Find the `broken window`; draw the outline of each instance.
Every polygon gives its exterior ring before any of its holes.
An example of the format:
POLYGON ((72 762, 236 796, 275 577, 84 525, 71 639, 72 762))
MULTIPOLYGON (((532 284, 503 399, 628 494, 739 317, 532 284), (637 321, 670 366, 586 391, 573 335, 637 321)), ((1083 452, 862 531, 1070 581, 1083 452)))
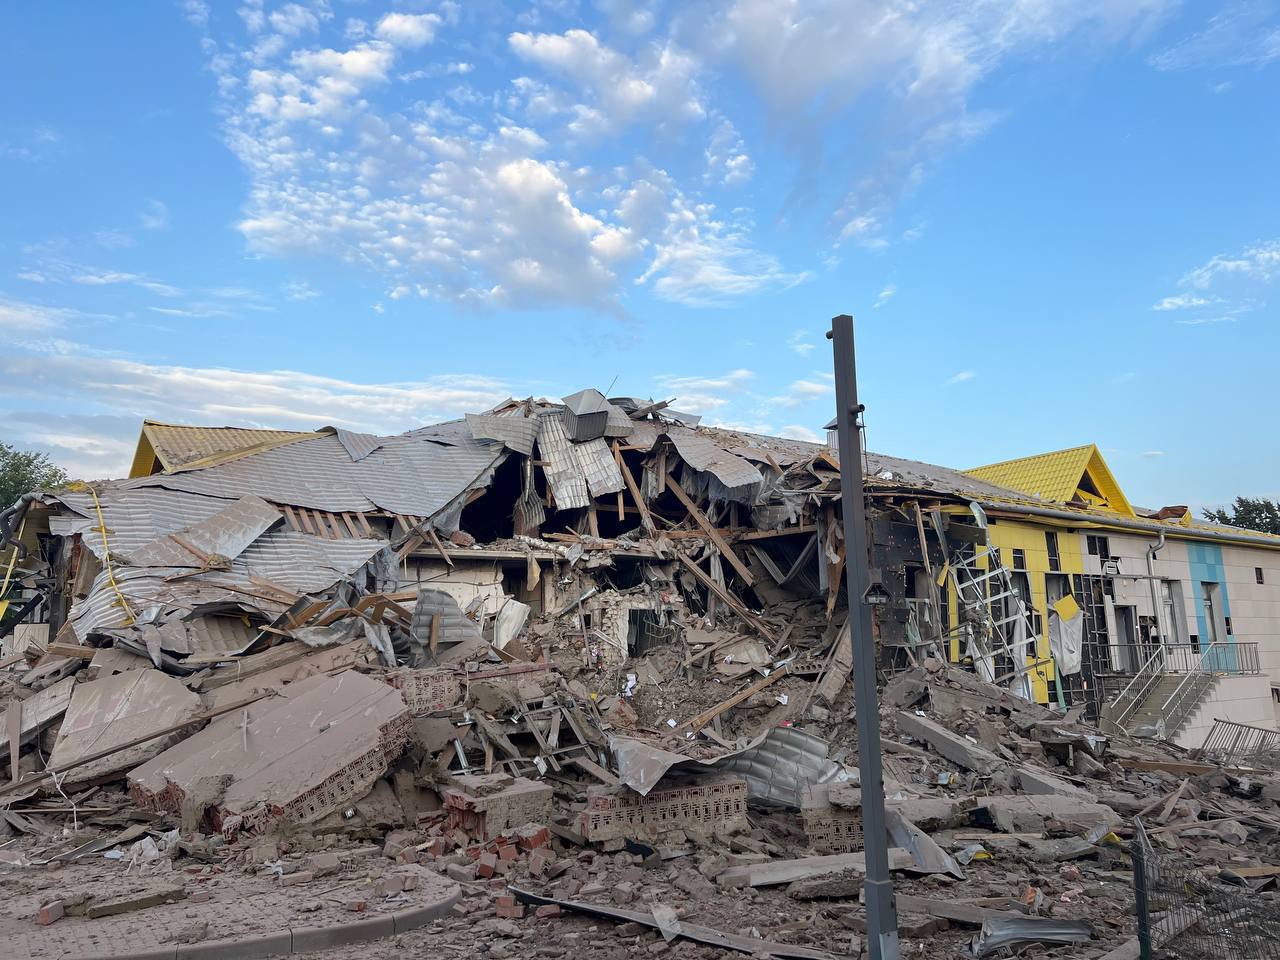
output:
POLYGON ((1260 585, 1264 584, 1264 573, 1263 568, 1259 567, 1255 567, 1255 575, 1256 583, 1260 585))
POLYGON ((1048 569, 1052 572, 1059 572, 1061 567, 1058 538, 1055 531, 1046 531, 1045 536, 1048 559, 1048 569))
POLYGON ((1012 550, 1013 569, 1018 570, 1027 570, 1026 564, 1025 550, 1018 548, 1012 550))
POLYGON ((1087 535, 1087 549, 1089 554, 1097 557, 1104 562, 1112 558, 1109 549, 1109 542, 1107 536, 1095 535, 1087 535))

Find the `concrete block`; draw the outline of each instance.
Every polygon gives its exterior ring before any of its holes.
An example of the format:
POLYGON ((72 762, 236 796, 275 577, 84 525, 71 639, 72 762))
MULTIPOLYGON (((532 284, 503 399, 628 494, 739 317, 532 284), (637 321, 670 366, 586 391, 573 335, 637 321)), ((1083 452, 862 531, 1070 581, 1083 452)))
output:
POLYGON ((55 900, 40 907, 35 918, 35 922, 40 925, 45 926, 50 925, 63 917, 64 913, 64 903, 60 900, 55 900))

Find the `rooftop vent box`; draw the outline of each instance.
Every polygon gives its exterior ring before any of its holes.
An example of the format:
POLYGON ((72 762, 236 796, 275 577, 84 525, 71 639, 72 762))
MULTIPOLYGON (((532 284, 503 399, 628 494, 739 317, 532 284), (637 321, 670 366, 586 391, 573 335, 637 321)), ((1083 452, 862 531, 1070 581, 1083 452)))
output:
POLYGON ((566 429, 571 439, 576 442, 583 442, 603 437, 608 423, 609 415, 609 403, 598 390, 589 388, 562 398, 566 410, 565 423, 566 429))

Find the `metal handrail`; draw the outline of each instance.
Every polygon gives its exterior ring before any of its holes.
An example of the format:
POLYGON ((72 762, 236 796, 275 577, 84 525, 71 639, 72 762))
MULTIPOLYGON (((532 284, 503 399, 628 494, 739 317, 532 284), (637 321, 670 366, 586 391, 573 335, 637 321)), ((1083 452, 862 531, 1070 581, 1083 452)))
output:
POLYGON ((1131 697, 1128 703, 1111 721, 1121 728, 1164 673, 1164 647, 1157 647, 1148 660, 1135 672, 1134 676, 1113 701, 1117 706, 1131 697), (1160 668, 1150 672, 1150 676, 1144 677, 1150 667, 1159 660, 1161 664, 1160 668), (1143 681, 1134 694, 1129 694, 1141 679, 1143 681))
POLYGON ((1191 700, 1190 693, 1192 687, 1200 687, 1200 677, 1216 675, 1217 671, 1210 667, 1210 655, 1226 645, 1221 641, 1214 641, 1201 653, 1198 670, 1188 672, 1183 679, 1161 706, 1160 715, 1165 724, 1165 735, 1172 735, 1198 702, 1198 694, 1190 706, 1185 706, 1185 701, 1191 700))

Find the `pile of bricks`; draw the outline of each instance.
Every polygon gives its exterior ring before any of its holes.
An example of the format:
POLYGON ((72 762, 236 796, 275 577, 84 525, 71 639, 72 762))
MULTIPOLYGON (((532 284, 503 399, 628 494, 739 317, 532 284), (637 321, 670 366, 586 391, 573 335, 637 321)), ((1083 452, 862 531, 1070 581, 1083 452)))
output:
POLYGON ((548 823, 552 816, 552 788, 544 783, 497 774, 460 776, 455 779, 456 785, 445 790, 443 799, 449 831, 459 830, 482 842, 487 842, 513 830, 531 824, 548 823))
POLYGON ((822 853, 846 853, 862 851, 864 847, 861 810, 831 804, 829 797, 829 787, 825 783, 806 786, 801 805, 801 821, 806 835, 812 848, 822 853))
POLYGON ((580 815, 579 832, 591 842, 641 837, 656 837, 668 832, 678 830, 693 836, 709 836, 715 833, 729 833, 747 829, 746 813, 747 785, 743 779, 731 775, 701 780, 695 784, 653 790, 646 796, 618 788, 594 787, 588 790, 587 808, 580 815))

